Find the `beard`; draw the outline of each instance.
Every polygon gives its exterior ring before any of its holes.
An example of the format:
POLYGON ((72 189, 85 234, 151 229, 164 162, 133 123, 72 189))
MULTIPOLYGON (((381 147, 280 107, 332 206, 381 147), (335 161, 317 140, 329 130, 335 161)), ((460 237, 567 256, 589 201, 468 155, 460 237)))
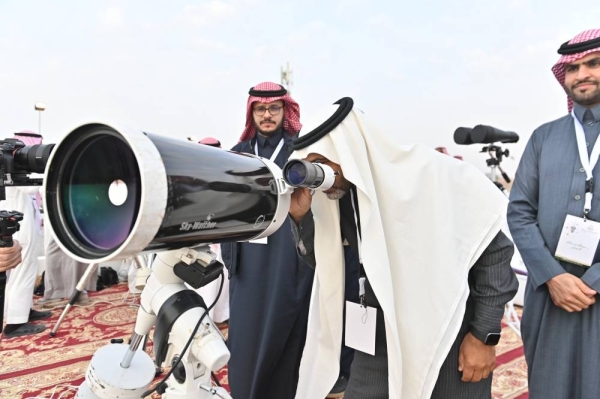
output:
POLYGON ((331 200, 338 200, 344 197, 348 191, 346 191, 342 189, 337 188, 330 191, 332 192, 326 193, 327 198, 331 200))
POLYGON ((262 130, 260 124, 254 122, 255 127, 258 133, 262 135, 262 136, 269 137, 277 133, 281 132, 281 131, 283 127, 283 119, 275 128, 274 130, 270 131, 266 131, 262 130))
POLYGON ((575 92, 575 84, 566 90, 570 98, 576 103, 583 106, 589 107, 600 103, 600 87, 598 81, 591 80, 587 80, 582 82, 579 82, 576 84, 587 83, 595 84, 595 88, 590 88, 584 93, 579 92, 575 92))
POLYGON ((324 192, 328 198, 328 199, 333 200, 338 200, 342 198, 351 190, 352 184, 343 177, 342 180, 335 184, 328 190, 324 192))

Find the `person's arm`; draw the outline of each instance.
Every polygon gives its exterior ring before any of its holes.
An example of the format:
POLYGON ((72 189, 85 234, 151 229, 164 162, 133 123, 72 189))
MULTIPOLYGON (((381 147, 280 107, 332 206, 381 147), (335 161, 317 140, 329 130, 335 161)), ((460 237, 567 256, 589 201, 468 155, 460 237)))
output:
POLYGON ((20 244, 17 240, 13 240, 13 247, 4 247, 0 248, 0 272, 4 272, 15 267, 21 263, 22 259, 21 255, 22 251, 22 248, 20 244))
POLYGON ((469 281, 470 295, 474 303, 474 317, 470 324, 471 328, 484 334, 501 332, 501 323, 505 310, 505 306, 515 295, 518 289, 518 281, 510 263, 514 252, 514 244, 500 231, 474 265, 469 274, 469 281))
POLYGON ((314 219, 311 211, 312 199, 312 194, 310 189, 304 188, 295 188, 291 196, 291 201, 289 215, 291 220, 292 232, 296 245, 299 256, 310 266, 314 268, 316 264, 314 249, 314 219))
POLYGON ((292 220, 291 227, 292 225, 292 234, 295 241, 298 254, 310 267, 315 268, 316 264, 314 249, 314 219, 311 211, 309 210, 297 224, 292 220))
POLYGON ((510 263, 514 250, 513 244, 501 231, 489 245, 474 265, 469 274, 469 281, 470 295, 474 303, 474 316, 470 323, 470 331, 463 340, 460 347, 458 368, 462 373, 462 382, 477 382, 490 376, 495 366, 495 346, 487 345, 485 341, 488 334, 501 334, 501 321, 503 317, 506 305, 516 294, 518 287, 518 282, 516 276, 512 270, 510 263))
POLYGON ((581 279, 585 284, 593 289, 596 293, 600 291, 600 263, 594 263, 584 274, 581 279))
POLYGON ((565 270, 555 258, 546 245, 539 228, 537 219, 538 211, 539 185, 539 154, 541 150, 539 140, 534 132, 526 147, 519 164, 511 191, 507 217, 511 235, 518 249, 527 268, 529 278, 536 289, 558 275, 565 273, 565 270))

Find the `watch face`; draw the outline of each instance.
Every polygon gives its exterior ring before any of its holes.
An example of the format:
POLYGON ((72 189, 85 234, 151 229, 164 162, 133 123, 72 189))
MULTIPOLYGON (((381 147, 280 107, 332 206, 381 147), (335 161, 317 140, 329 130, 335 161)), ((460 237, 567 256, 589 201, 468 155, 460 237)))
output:
POLYGON ((486 338, 485 343, 487 345, 496 345, 499 343, 501 336, 501 334, 497 333, 489 333, 486 338))

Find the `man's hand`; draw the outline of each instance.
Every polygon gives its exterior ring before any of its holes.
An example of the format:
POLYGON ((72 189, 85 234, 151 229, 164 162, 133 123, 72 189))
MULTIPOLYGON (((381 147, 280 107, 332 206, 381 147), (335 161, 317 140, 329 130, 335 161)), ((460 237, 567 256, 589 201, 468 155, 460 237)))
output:
POLYGON ((17 240, 13 240, 13 247, 4 247, 0 248, 0 273, 13 268, 20 264, 22 260, 21 256, 22 248, 20 244, 17 240))
POLYGON ((312 197, 311 190, 307 188, 295 188, 291 196, 291 201, 289 213, 291 217, 297 225, 311 208, 312 201, 312 197))
POLYGON ((555 305, 569 312, 579 312, 589 307, 595 303, 595 295, 598 293, 585 284, 580 278, 568 273, 564 273, 556 276, 547 282, 551 297, 555 305))
POLYGON ((469 332, 465 337, 461 345, 459 355, 459 363, 458 370, 462 372, 462 382, 478 382, 483 379, 488 378, 495 367, 495 346, 486 345, 469 332))

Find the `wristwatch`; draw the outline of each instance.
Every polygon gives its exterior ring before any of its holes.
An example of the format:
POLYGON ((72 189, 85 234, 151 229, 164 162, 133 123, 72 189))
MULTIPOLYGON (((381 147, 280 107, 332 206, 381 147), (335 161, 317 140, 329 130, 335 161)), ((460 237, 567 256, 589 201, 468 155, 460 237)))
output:
POLYGON ((470 329, 471 334, 481 341, 486 345, 493 346, 497 345, 500 341, 501 335, 500 333, 485 333, 478 330, 474 328, 470 329))

